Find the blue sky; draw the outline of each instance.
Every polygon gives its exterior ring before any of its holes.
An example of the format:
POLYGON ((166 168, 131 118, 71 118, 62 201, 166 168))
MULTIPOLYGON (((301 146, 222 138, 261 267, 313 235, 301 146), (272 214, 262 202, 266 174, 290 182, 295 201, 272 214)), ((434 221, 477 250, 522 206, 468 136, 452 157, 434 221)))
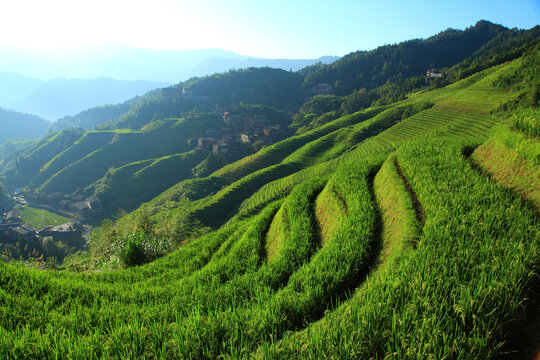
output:
POLYGON ((353 51, 371 49, 381 45, 430 36, 450 27, 460 29, 473 25, 482 18, 512 28, 530 28, 540 23, 540 0, 499 0, 409 1, 387 0, 370 1, 358 0, 274 0, 270 1, 250 0, 84 0, 17 0, 0 3, 0 45, 5 45, 46 50, 100 43, 120 43, 146 48, 189 50, 194 49, 220 48, 246 55, 273 58, 313 58, 325 55, 343 55, 353 51))

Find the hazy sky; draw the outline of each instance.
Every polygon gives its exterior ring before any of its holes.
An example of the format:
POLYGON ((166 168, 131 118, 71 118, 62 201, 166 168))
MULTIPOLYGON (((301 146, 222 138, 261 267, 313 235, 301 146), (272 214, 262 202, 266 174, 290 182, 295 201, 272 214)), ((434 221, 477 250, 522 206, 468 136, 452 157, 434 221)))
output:
POLYGON ((352 51, 374 48, 379 45, 432 35, 449 27, 462 29, 484 19, 512 28, 530 28, 540 23, 540 0, 456 0, 443 2, 431 0, 414 1, 392 0, 266 0, 104 0, 0 0, 0 45, 46 49, 101 43, 121 43, 145 48, 186 50, 193 49, 221 48, 245 55, 274 58, 313 58, 325 55, 343 55, 352 51))

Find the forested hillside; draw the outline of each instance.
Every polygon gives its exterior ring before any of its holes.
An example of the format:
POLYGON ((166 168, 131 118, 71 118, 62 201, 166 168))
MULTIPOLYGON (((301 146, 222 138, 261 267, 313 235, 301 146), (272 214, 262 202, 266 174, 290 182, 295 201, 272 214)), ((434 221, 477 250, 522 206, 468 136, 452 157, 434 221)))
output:
POLYGON ((449 67, 471 57, 475 57, 491 48, 515 37, 520 37, 527 32, 535 32, 538 37, 538 29, 524 30, 511 29, 485 21, 480 21, 474 25, 464 30, 449 29, 426 39, 415 39, 398 44, 382 46, 372 51, 361 51, 350 54, 331 64, 323 66, 305 79, 304 87, 309 88, 319 83, 329 83, 334 86, 337 95, 346 95, 355 90, 364 88, 369 90, 389 82, 394 82, 414 76, 425 74, 426 69, 449 67))
POLYGON ((19 139, 23 138, 27 139, 38 138, 42 137, 47 134, 50 124, 43 119, 35 115, 28 114, 2 109, 0 107, 0 145, 8 139, 19 139))
MULTIPOLYGON (((519 57, 523 50, 534 42, 540 31, 539 26, 529 30, 508 29, 483 20, 465 30, 449 29, 427 39, 417 39, 393 45, 386 45, 370 51, 352 53, 331 64, 315 64, 295 72, 266 68, 251 68, 187 80, 174 86, 177 91, 168 91, 165 96, 158 92, 153 92, 133 103, 131 109, 113 117, 116 121, 109 121, 105 128, 140 128, 152 120, 167 117, 183 117, 186 113, 213 110, 217 107, 228 106, 234 103, 260 103, 284 110, 298 110, 306 96, 313 96, 313 87, 321 82, 329 84, 335 96, 349 96, 340 100, 348 103, 345 107, 353 112, 369 106, 377 100, 391 104, 408 92, 423 87, 426 70, 434 67, 442 69, 458 66, 447 71, 449 80, 455 81, 488 67, 519 57), (187 94, 193 96, 181 96, 183 89, 188 90, 187 94), (370 96, 364 96, 362 91, 366 91, 370 96)), ((97 112, 86 115, 78 115, 73 118, 91 116, 93 125, 112 119, 106 119, 97 112)), ((106 114, 113 114, 115 109, 110 107, 106 114)))
POLYGON ((120 116, 129 111, 130 108, 140 100, 139 96, 129 100, 115 105, 106 105, 93 107, 71 116, 64 116, 51 124, 51 131, 58 131, 74 127, 81 128, 85 130, 94 130, 99 125, 118 119, 120 116))

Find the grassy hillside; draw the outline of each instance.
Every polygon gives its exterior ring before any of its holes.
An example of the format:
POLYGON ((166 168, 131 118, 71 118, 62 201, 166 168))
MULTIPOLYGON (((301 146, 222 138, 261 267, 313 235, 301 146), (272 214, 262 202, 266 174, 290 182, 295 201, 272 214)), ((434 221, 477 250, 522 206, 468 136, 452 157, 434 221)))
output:
POLYGON ((223 124, 223 120, 215 114, 190 116, 184 119, 171 119, 155 121, 138 131, 124 129, 95 131, 69 130, 53 133, 10 157, 4 168, 4 176, 9 179, 7 182, 21 187, 25 185, 44 193, 60 192, 67 194, 78 192, 90 195, 95 193, 104 197, 106 210, 112 213, 120 208, 129 210, 138 207, 141 202, 149 200, 168 187, 186 178, 193 176, 191 170, 206 158, 207 153, 193 153, 193 143, 188 144, 188 140, 203 136, 208 129, 219 129, 223 124), (139 191, 141 187, 146 188, 144 192, 139 191))
MULTIPOLYGON (((144 358, 389 359, 460 359, 533 358, 539 351, 540 226, 538 205, 540 144, 538 140, 537 47, 518 59, 485 69, 443 88, 420 90, 391 105, 372 107, 337 119, 280 142, 218 170, 207 177, 182 181, 116 222, 106 221, 100 231, 92 234, 89 249, 100 256, 91 271, 41 271, 28 266, 0 263, 0 358, 144 358)), ((110 148, 121 154, 114 142, 137 141, 151 156, 109 170, 106 177, 90 186, 106 197, 136 192, 145 197, 141 184, 162 175, 165 168, 178 167, 179 178, 198 154, 187 152, 161 156, 147 150, 143 141, 161 131, 165 137, 186 121, 168 120, 153 123, 139 131, 114 132, 113 140, 80 160, 110 148)), ((41 186, 66 177, 62 169, 41 186)), ((68 151, 46 167, 59 168, 68 151)), ((79 150, 89 139, 80 138, 79 150)))
POLYGON ((151 200, 156 194, 185 179, 193 176, 192 169, 206 158, 206 152, 193 151, 134 162, 110 170, 97 182, 91 185, 89 190, 107 204, 107 212, 112 213, 118 209, 131 210, 137 208, 139 204, 151 200))
POLYGON ((343 117, 303 134, 290 138, 223 168, 206 178, 186 181, 172 187, 149 203, 158 210, 168 201, 187 197, 194 201, 194 216, 206 225, 217 227, 223 224, 240 209, 249 213, 249 208, 257 209, 264 204, 253 199, 277 199, 312 172, 319 173, 331 172, 342 162, 352 159, 364 158, 380 153, 387 153, 413 137, 442 134, 479 138, 485 138, 497 119, 488 112, 495 109, 500 105, 519 96, 519 92, 513 92, 497 88, 492 84, 501 76, 520 66, 521 60, 491 68, 444 88, 416 93, 392 107, 370 109, 343 117), (417 112, 409 109, 421 109, 417 112))
MULTIPOLYGON (((151 124, 139 131, 119 130, 114 131, 111 140, 94 150, 89 144, 85 144, 87 154, 84 156, 76 155, 77 160, 73 162, 63 159, 80 150, 75 146, 64 153, 59 155, 60 159, 53 159, 66 165, 51 176, 39 187, 39 191, 48 192, 61 191, 65 193, 70 193, 85 187, 102 178, 109 169, 120 167, 133 162, 186 152, 190 149, 187 143, 189 139, 204 135, 205 130, 221 126, 222 120, 217 116, 202 116, 183 119, 172 119, 159 121, 151 124)), ((106 134, 100 134, 106 141, 111 136, 106 134)), ((50 166, 54 167, 56 163, 52 162, 50 166)), ((172 179, 175 175, 168 174, 172 179)))
MULTIPOLYGON (((41 192, 88 193, 96 190, 97 184, 110 181, 103 178, 110 168, 118 168, 141 161, 187 152, 192 149, 183 146, 165 148, 173 131, 158 134, 156 129, 164 123, 155 119, 184 116, 189 119, 193 113, 238 107, 242 103, 258 103, 274 105, 283 110, 297 110, 305 96, 312 95, 311 86, 319 82, 329 82, 337 93, 344 96, 328 96, 333 104, 316 104, 318 96, 304 104, 295 118, 294 126, 303 133, 336 119, 373 105, 374 109, 404 97, 408 91, 426 88, 423 76, 424 69, 434 66, 441 67, 449 73, 446 82, 462 78, 468 74, 519 56, 538 36, 540 27, 526 31, 510 30, 501 26, 482 21, 464 31, 448 30, 425 40, 415 40, 366 52, 350 54, 334 64, 295 73, 271 68, 252 68, 194 79, 178 84, 168 92, 157 90, 119 105, 92 109, 80 114, 80 122, 106 121, 103 117, 116 119, 97 131, 89 131, 75 145, 66 141, 62 147, 50 146, 53 139, 48 136, 40 144, 44 146, 39 153, 23 153, 2 168, 3 176, 6 182, 20 186, 26 185, 41 192), (103 129, 138 128, 143 134, 136 131, 129 135, 122 131, 109 140, 111 134, 103 129), (366 68, 370 71, 371 80, 365 78, 366 68), (144 147, 148 143, 160 145, 144 147), (394 76, 399 69, 402 75, 394 76), (395 59, 401 59, 399 67, 395 59), (152 132, 156 137, 147 135, 152 132)), ((190 191, 192 187, 204 187, 207 193, 196 196, 201 197, 219 190, 225 184, 253 171, 247 165, 241 174, 212 179, 211 184, 196 180, 183 190, 175 192, 174 198, 181 198, 184 193, 193 199, 198 190, 190 191)), ((407 103, 403 119, 421 110, 429 102, 407 103)), ((187 122, 185 128, 173 130, 183 132, 192 131, 191 138, 203 133, 189 129, 197 127, 195 122, 187 122)), ((186 177, 173 170, 167 177, 167 184, 186 177)), ((150 199, 155 193, 145 196, 132 192, 127 198, 150 199)), ((150 183, 148 187, 161 191, 165 185, 150 183)), ((257 165, 260 170, 271 163, 263 161, 257 165)), ((197 174, 209 174, 208 169, 196 170, 197 174)), ((217 166, 200 165, 214 171, 217 166)), ((460 107, 459 102, 455 103, 443 106, 460 107)), ((137 206, 139 202, 135 201, 127 207, 137 206)), ((68 132, 61 132, 59 137, 65 137, 68 132)), ((124 205, 112 204, 113 209, 124 205)), ((343 139, 334 134, 330 138, 343 139)), ((430 88, 442 85, 437 82, 430 88)), ((177 145, 186 140, 182 137, 177 145)), ((317 154, 314 147, 311 154, 317 154)))
POLYGON ((50 133, 38 141, 33 143, 31 146, 24 148, 22 152, 5 164, 0 175, 3 177, 6 184, 17 186, 22 186, 28 184, 39 170, 43 164, 48 162, 57 154, 68 148, 84 134, 81 130, 74 129, 50 133))
POLYGON ((464 153, 478 142, 445 137, 410 142, 392 156, 345 162, 332 175, 309 180, 296 187, 284 202, 272 203, 257 216, 222 228, 182 247, 179 251, 144 267, 101 273, 53 273, 0 264, 4 313, 21 313, 21 317, 2 316, 0 350, 3 355, 35 358, 54 355, 76 357, 180 357, 213 358, 222 355, 236 357, 297 358, 394 356, 419 358, 469 356, 488 358, 501 353, 501 346, 508 337, 507 327, 522 316, 524 301, 531 291, 531 271, 537 270, 540 241, 535 230, 535 215, 514 195, 473 168, 464 153), (344 217, 322 239, 316 230, 317 223, 325 220, 314 212, 315 204, 331 190, 340 200, 344 217), (273 230, 281 243, 268 239, 277 215, 282 225, 273 230), (388 191, 401 201, 388 204, 388 191), (396 222, 398 231, 387 230, 396 222), (382 218, 384 230, 378 227, 382 218))

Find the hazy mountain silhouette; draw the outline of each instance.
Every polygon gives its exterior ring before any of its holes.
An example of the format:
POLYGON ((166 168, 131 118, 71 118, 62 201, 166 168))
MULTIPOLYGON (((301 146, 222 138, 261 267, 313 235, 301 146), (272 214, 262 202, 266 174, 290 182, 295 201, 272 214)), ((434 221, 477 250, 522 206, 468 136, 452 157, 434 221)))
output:
POLYGON ((296 70, 319 61, 326 63, 334 61, 339 57, 324 57, 319 59, 305 60, 294 60, 254 58, 219 49, 189 50, 160 50, 144 49, 118 44, 103 44, 90 46, 45 52, 4 47, 0 47, 0 71, 9 71, 41 79, 51 79, 60 77, 85 79, 101 77, 107 77, 123 80, 137 80, 160 81, 174 83, 186 80, 191 77, 211 74, 226 71, 232 68, 255 66, 265 66, 296 70))
MULTIPOLYGON (((103 77, 95 79, 69 79, 60 78, 40 83, 24 96, 18 99, 13 99, 8 104, 0 99, 0 106, 38 115, 49 121, 53 121, 67 115, 72 115, 89 108, 100 105, 109 104, 115 104, 145 93, 156 88, 164 87, 170 84, 163 82, 153 82, 140 80, 136 81, 118 80, 103 77)), ((30 87, 24 86, 16 92, 21 94, 30 87)), ((18 89, 17 84, 13 84, 11 88, 18 89)))
POLYGON ((7 139, 16 139, 23 138, 27 139, 34 138, 39 138, 47 134, 50 124, 46 121, 38 116, 12 111, 0 108, 0 145, 7 139))

